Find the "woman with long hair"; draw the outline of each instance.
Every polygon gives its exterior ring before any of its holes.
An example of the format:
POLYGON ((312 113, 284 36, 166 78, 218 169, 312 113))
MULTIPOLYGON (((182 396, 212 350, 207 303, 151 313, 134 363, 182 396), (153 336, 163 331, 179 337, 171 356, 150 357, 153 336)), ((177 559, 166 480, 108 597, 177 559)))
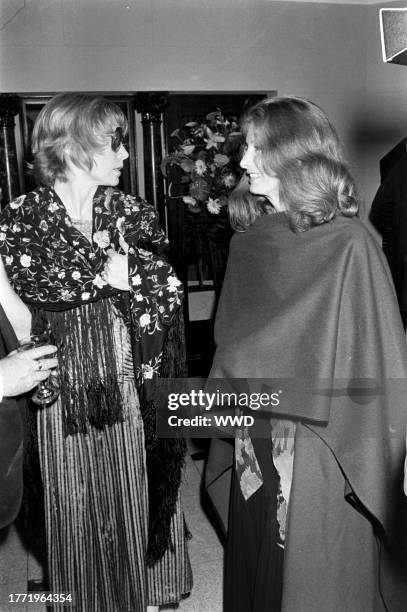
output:
POLYGON ((248 111, 242 122, 246 143, 241 165, 246 173, 229 203, 231 222, 235 229, 215 324, 216 351, 210 377, 230 379, 232 387, 241 378, 248 389, 253 379, 261 390, 273 390, 279 402, 255 414, 256 427, 236 431, 233 460, 223 440, 213 440, 206 476, 209 491, 224 520, 229 510, 225 581, 225 612, 262 612, 266 610, 401 610, 406 604, 402 559, 387 561, 407 529, 396 521, 403 508, 401 476, 405 450, 407 352, 389 271, 380 249, 357 216, 359 206, 355 185, 345 162, 337 134, 322 110, 310 101, 292 96, 262 100, 248 111), (225 482, 228 464, 232 471, 230 499, 225 482))

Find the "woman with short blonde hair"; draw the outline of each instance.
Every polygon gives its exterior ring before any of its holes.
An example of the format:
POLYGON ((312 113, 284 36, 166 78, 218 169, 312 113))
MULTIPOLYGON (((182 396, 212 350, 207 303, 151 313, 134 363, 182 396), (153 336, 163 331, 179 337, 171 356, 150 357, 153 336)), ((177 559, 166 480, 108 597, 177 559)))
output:
POLYGON ((175 354, 172 361, 165 358, 168 338, 181 312, 182 286, 166 257, 168 242, 158 223, 156 210, 140 198, 116 189, 128 153, 125 147, 126 119, 119 107, 106 99, 78 94, 62 94, 53 98, 40 112, 33 130, 34 171, 39 185, 34 191, 11 202, 1 215, 0 249, 14 287, 33 312, 33 326, 50 328, 59 347, 60 398, 46 410, 37 411, 38 444, 44 492, 50 591, 72 596, 71 610, 104 612, 145 611, 148 605, 176 604, 192 587, 179 490, 186 441, 156 439, 154 381, 157 375, 177 376, 175 354))

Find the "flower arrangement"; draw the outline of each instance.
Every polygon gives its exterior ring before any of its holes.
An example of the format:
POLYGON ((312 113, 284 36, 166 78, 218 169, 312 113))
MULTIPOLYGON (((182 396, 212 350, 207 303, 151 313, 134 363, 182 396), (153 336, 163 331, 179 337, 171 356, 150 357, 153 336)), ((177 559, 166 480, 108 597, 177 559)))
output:
POLYGON ((167 166, 172 165, 178 166, 183 170, 183 175, 180 180, 188 189, 188 193, 181 197, 190 212, 207 217, 215 215, 225 215, 228 196, 237 183, 241 175, 239 164, 239 155, 242 139, 235 116, 227 119, 218 108, 207 115, 204 122, 200 123, 193 121, 188 123, 181 129, 176 129, 170 136, 177 140, 175 150, 163 159, 161 166, 162 173, 167 177, 167 166))

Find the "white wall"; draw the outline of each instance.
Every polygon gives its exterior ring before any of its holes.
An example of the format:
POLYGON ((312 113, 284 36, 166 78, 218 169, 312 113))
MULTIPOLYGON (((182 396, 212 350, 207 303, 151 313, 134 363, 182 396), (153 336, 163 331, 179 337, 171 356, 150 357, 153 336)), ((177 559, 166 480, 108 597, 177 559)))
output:
MULTIPOLYGON (((365 162, 366 137, 359 124, 366 114, 366 87, 373 87, 372 66, 366 76, 366 47, 368 35, 376 39, 368 43, 374 46, 379 37, 373 26, 373 6, 284 2, 262 0, 26 0, 26 7, 17 14, 0 33, 0 87, 3 92, 41 92, 74 90, 93 91, 129 91, 152 90, 187 91, 219 91, 276 90, 281 94, 294 94, 308 97, 325 108, 344 140, 356 175, 363 183, 366 177, 365 162)), ((2 0, 11 9, 24 5, 20 0, 2 0)))

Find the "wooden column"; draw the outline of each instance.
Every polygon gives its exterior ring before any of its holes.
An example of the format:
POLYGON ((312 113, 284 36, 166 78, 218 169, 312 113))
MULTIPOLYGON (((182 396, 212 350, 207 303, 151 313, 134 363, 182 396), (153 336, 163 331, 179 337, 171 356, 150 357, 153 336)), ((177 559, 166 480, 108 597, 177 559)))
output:
POLYGON ((16 197, 21 194, 21 188, 19 178, 15 137, 14 131, 15 121, 14 117, 20 111, 19 97, 7 94, 0 94, 0 187, 1 191, 0 198, 0 208, 3 207, 16 197))
POLYGON ((161 132, 162 114, 168 103, 168 93, 164 92, 146 92, 135 95, 135 106, 138 112, 142 115, 143 137, 144 164, 145 196, 146 200, 153 205, 157 209, 162 227, 167 229, 165 206, 164 180, 160 170, 160 164, 162 160, 163 145, 161 132))

